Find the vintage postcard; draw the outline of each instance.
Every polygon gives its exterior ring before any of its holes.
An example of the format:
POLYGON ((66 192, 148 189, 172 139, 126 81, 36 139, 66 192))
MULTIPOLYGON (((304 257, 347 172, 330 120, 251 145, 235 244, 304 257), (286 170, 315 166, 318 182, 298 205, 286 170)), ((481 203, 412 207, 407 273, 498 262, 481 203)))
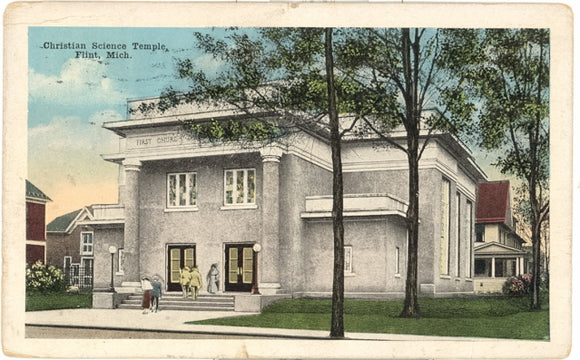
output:
POLYGON ((8 5, 4 16, 3 211, 2 339, 4 355, 13 357, 144 358, 566 358, 571 349, 572 143, 572 12, 567 6, 554 4, 243 3, 84 2, 19 2, 8 5))

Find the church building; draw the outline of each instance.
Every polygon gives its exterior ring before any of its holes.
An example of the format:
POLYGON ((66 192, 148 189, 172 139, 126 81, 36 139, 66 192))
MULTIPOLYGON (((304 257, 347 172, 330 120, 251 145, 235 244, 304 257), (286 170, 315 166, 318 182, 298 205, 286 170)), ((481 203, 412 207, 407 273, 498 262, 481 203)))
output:
MULTIPOLYGON (((180 291, 179 270, 184 266, 197 265, 204 278, 213 263, 219 270, 219 293, 235 294, 236 302, 253 301, 259 310, 270 301, 286 297, 323 297, 331 295, 333 271, 332 196, 332 169, 329 139, 324 133, 305 129, 281 141, 258 146, 195 139, 183 128, 183 121, 243 121, 246 115, 233 109, 186 104, 162 113, 156 110, 136 111, 141 106, 155 103, 157 99, 128 101, 128 119, 104 124, 104 128, 117 134, 120 140, 118 153, 103 155, 104 160, 119 164, 119 204, 93 206, 93 214, 81 223, 94 231, 94 272, 95 290, 113 288, 117 294, 139 292, 141 277, 153 274, 162 275, 166 292, 180 291)), ((345 297, 350 298, 395 298, 404 296, 407 262, 407 232, 405 222, 408 192, 408 165, 404 152, 379 144, 377 137, 343 137, 342 152, 344 180, 345 272, 345 297)), ((485 180, 485 175, 476 164, 470 151, 456 137, 443 133, 432 134, 420 162, 419 296, 439 297, 473 293, 473 248, 477 183, 485 180)), ((405 142, 405 132, 393 132, 393 140, 405 142)))

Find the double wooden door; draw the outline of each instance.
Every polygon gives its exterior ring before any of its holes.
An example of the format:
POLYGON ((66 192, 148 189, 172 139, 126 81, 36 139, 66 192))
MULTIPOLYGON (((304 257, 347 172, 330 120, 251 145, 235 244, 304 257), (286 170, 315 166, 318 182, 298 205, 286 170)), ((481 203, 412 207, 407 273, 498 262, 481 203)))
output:
POLYGON ((229 244, 225 246, 226 256, 226 267, 225 271, 226 275, 225 284, 225 291, 250 292, 254 281, 255 257, 254 252, 252 248, 253 244, 229 244))
POLYGON ((191 268, 196 265, 196 252, 195 245, 168 245, 168 276, 167 291, 181 291, 180 276, 180 270, 185 266, 191 268))

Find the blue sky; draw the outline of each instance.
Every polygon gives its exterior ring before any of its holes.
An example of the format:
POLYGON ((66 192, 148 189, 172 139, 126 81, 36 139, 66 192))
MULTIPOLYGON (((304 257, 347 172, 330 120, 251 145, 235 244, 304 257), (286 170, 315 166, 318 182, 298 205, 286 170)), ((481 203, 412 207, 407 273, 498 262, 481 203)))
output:
POLYGON ((193 50, 193 29, 179 28, 105 28, 54 27, 30 27, 29 32, 29 83, 28 126, 29 131, 28 178, 54 200, 47 207, 47 220, 81 207, 95 203, 113 203, 117 201, 117 167, 102 160, 100 154, 115 152, 118 147, 118 137, 102 127, 103 122, 125 119, 127 99, 144 98, 158 95, 167 85, 182 86, 175 76, 175 59, 188 57, 196 60, 196 64, 209 70, 218 65, 210 57, 202 55, 193 50), (75 49, 66 49, 68 43, 84 44, 87 52, 93 53, 92 44, 124 44, 131 59, 115 58, 106 58, 106 50, 96 50, 101 59, 78 57, 75 49), (164 45, 166 50, 134 50, 133 43, 157 45, 164 45))
MULTIPOLYGON (((220 65, 212 58, 193 49, 193 33, 201 29, 183 28, 126 28, 66 27, 30 27, 29 32, 29 76, 28 133, 29 149, 28 178, 54 200, 47 206, 47 221, 86 205, 117 202, 117 166, 101 159, 100 154, 116 152, 119 137, 101 127, 103 122, 121 120, 126 117, 126 100, 158 96, 163 89, 170 85, 177 89, 184 89, 186 85, 177 79, 175 69, 176 59, 189 58, 194 60, 194 64, 209 71, 217 69, 220 65), (92 49, 93 42, 100 46, 124 44, 129 58, 105 58, 108 50, 92 49), (90 56, 84 53, 77 57, 76 50, 63 48, 69 43, 84 44, 88 53, 97 52, 100 58, 82 58, 90 56), (133 43, 157 45, 163 45, 166 50, 133 49, 133 43)), ((476 154, 491 179, 499 177, 488 167, 489 161, 484 154, 476 154)))

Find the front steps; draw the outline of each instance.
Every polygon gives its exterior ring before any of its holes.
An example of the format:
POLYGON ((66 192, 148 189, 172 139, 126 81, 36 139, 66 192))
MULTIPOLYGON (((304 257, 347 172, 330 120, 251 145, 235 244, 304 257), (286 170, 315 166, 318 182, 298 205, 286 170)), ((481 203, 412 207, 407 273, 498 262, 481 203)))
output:
MULTIPOLYGON (((235 311, 235 303, 234 296, 230 295, 213 294, 202 294, 198 296, 197 300, 192 300, 191 297, 183 298, 181 293, 168 293, 163 295, 159 302, 159 311, 168 310, 195 311, 235 311)), ((141 309, 142 298, 142 294, 131 294, 127 299, 123 300, 121 304, 117 307, 120 309, 141 309)))

